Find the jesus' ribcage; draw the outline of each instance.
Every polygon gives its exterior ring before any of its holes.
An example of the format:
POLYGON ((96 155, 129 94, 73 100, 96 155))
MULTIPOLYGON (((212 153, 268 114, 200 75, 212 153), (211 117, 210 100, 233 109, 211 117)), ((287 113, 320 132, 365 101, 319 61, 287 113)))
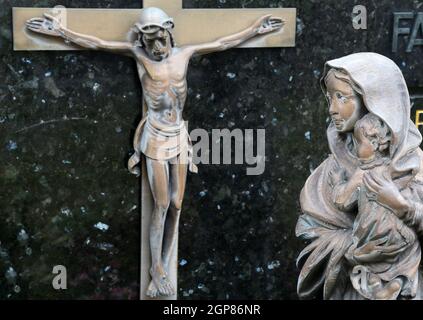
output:
POLYGON ((147 76, 143 77, 143 91, 144 97, 149 113, 154 115, 159 120, 174 123, 182 120, 182 112, 185 102, 187 94, 187 87, 185 79, 178 81, 173 80, 165 81, 156 81, 147 76))

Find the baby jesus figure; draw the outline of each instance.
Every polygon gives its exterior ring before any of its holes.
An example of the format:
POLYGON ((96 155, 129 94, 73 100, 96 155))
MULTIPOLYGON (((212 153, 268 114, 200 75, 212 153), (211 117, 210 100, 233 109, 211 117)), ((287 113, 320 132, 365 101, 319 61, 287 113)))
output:
POLYGON ((417 282, 420 254, 415 254, 419 248, 416 239, 416 233, 399 218, 395 214, 393 210, 378 203, 375 196, 366 183, 367 174, 371 173, 374 180, 381 179, 389 174, 390 157, 389 152, 391 134, 387 125, 374 114, 368 113, 355 124, 353 139, 360 166, 346 182, 346 172, 338 168, 331 176, 332 183, 334 190, 333 195, 335 205, 340 209, 349 211, 358 207, 358 213, 355 219, 352 234, 352 242, 345 256, 351 267, 350 277, 353 287, 364 298, 382 300, 390 299, 395 300, 399 295, 404 296, 410 295, 413 291, 413 287, 417 282))

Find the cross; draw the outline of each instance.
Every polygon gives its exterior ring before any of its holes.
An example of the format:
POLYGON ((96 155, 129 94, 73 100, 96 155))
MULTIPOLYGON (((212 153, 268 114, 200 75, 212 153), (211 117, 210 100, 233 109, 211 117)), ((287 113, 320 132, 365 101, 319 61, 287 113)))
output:
MULTIPOLYGON (((296 9, 292 8, 256 9, 183 9, 183 0, 143 0, 144 7, 157 7, 163 9, 169 16, 173 17, 175 25, 174 36, 179 47, 188 44, 209 42, 221 37, 244 29, 261 16, 268 14, 282 18, 286 24, 283 29, 265 37, 258 37, 244 43, 241 47, 295 47, 296 19, 296 9)), ((67 27, 77 32, 93 35, 106 40, 121 41, 126 39, 128 32, 137 20, 141 9, 55 9, 59 10, 65 10, 67 27)), ((32 33, 26 29, 25 22, 34 17, 41 16, 47 12, 51 12, 50 8, 13 8, 13 22, 14 50, 81 50, 82 48, 63 42, 63 39, 51 38, 45 38, 32 33)), ((147 299, 146 291, 151 279, 149 273, 151 260, 148 236, 149 232, 150 219, 153 208, 153 202, 146 171, 146 167, 143 160, 141 179, 141 269, 140 297, 142 300, 147 299)), ((177 282, 177 244, 170 263, 169 277, 176 287, 177 282)), ((164 299, 177 299, 176 295, 164 299)))

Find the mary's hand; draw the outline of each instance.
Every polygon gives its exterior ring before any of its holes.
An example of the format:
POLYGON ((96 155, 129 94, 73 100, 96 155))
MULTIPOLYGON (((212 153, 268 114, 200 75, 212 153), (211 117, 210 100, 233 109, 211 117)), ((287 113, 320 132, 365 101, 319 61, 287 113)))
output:
POLYGON ((360 247, 354 250, 353 258, 359 263, 368 263, 381 262, 392 263, 396 261, 398 254, 405 250, 406 246, 404 246, 404 243, 385 245, 388 240, 387 236, 377 240, 371 241, 360 247))
POLYGON ((373 172, 369 172, 365 173, 363 178, 363 182, 368 192, 368 196, 370 200, 377 201, 381 205, 393 211, 399 218, 403 218, 409 209, 409 205, 407 201, 401 194, 398 188, 392 180, 388 172, 384 171, 382 175, 377 175, 373 172))

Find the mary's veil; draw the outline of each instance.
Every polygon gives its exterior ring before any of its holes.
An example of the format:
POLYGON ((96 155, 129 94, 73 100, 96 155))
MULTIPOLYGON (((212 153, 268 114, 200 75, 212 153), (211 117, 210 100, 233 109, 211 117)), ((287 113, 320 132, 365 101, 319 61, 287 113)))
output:
MULTIPOLYGON (((326 62, 324 77, 331 68, 341 70, 349 76, 354 83, 360 90, 363 101, 368 111, 376 115, 384 121, 390 129, 392 134, 392 139, 390 148, 391 166, 391 174, 394 179, 406 176, 413 177, 420 171, 421 159, 419 148, 422 141, 422 136, 410 119, 410 113, 411 107, 409 94, 407 86, 401 71, 393 61, 386 57, 376 53, 362 52, 326 62)), ((322 88, 326 91, 324 81, 322 81, 322 88)))

